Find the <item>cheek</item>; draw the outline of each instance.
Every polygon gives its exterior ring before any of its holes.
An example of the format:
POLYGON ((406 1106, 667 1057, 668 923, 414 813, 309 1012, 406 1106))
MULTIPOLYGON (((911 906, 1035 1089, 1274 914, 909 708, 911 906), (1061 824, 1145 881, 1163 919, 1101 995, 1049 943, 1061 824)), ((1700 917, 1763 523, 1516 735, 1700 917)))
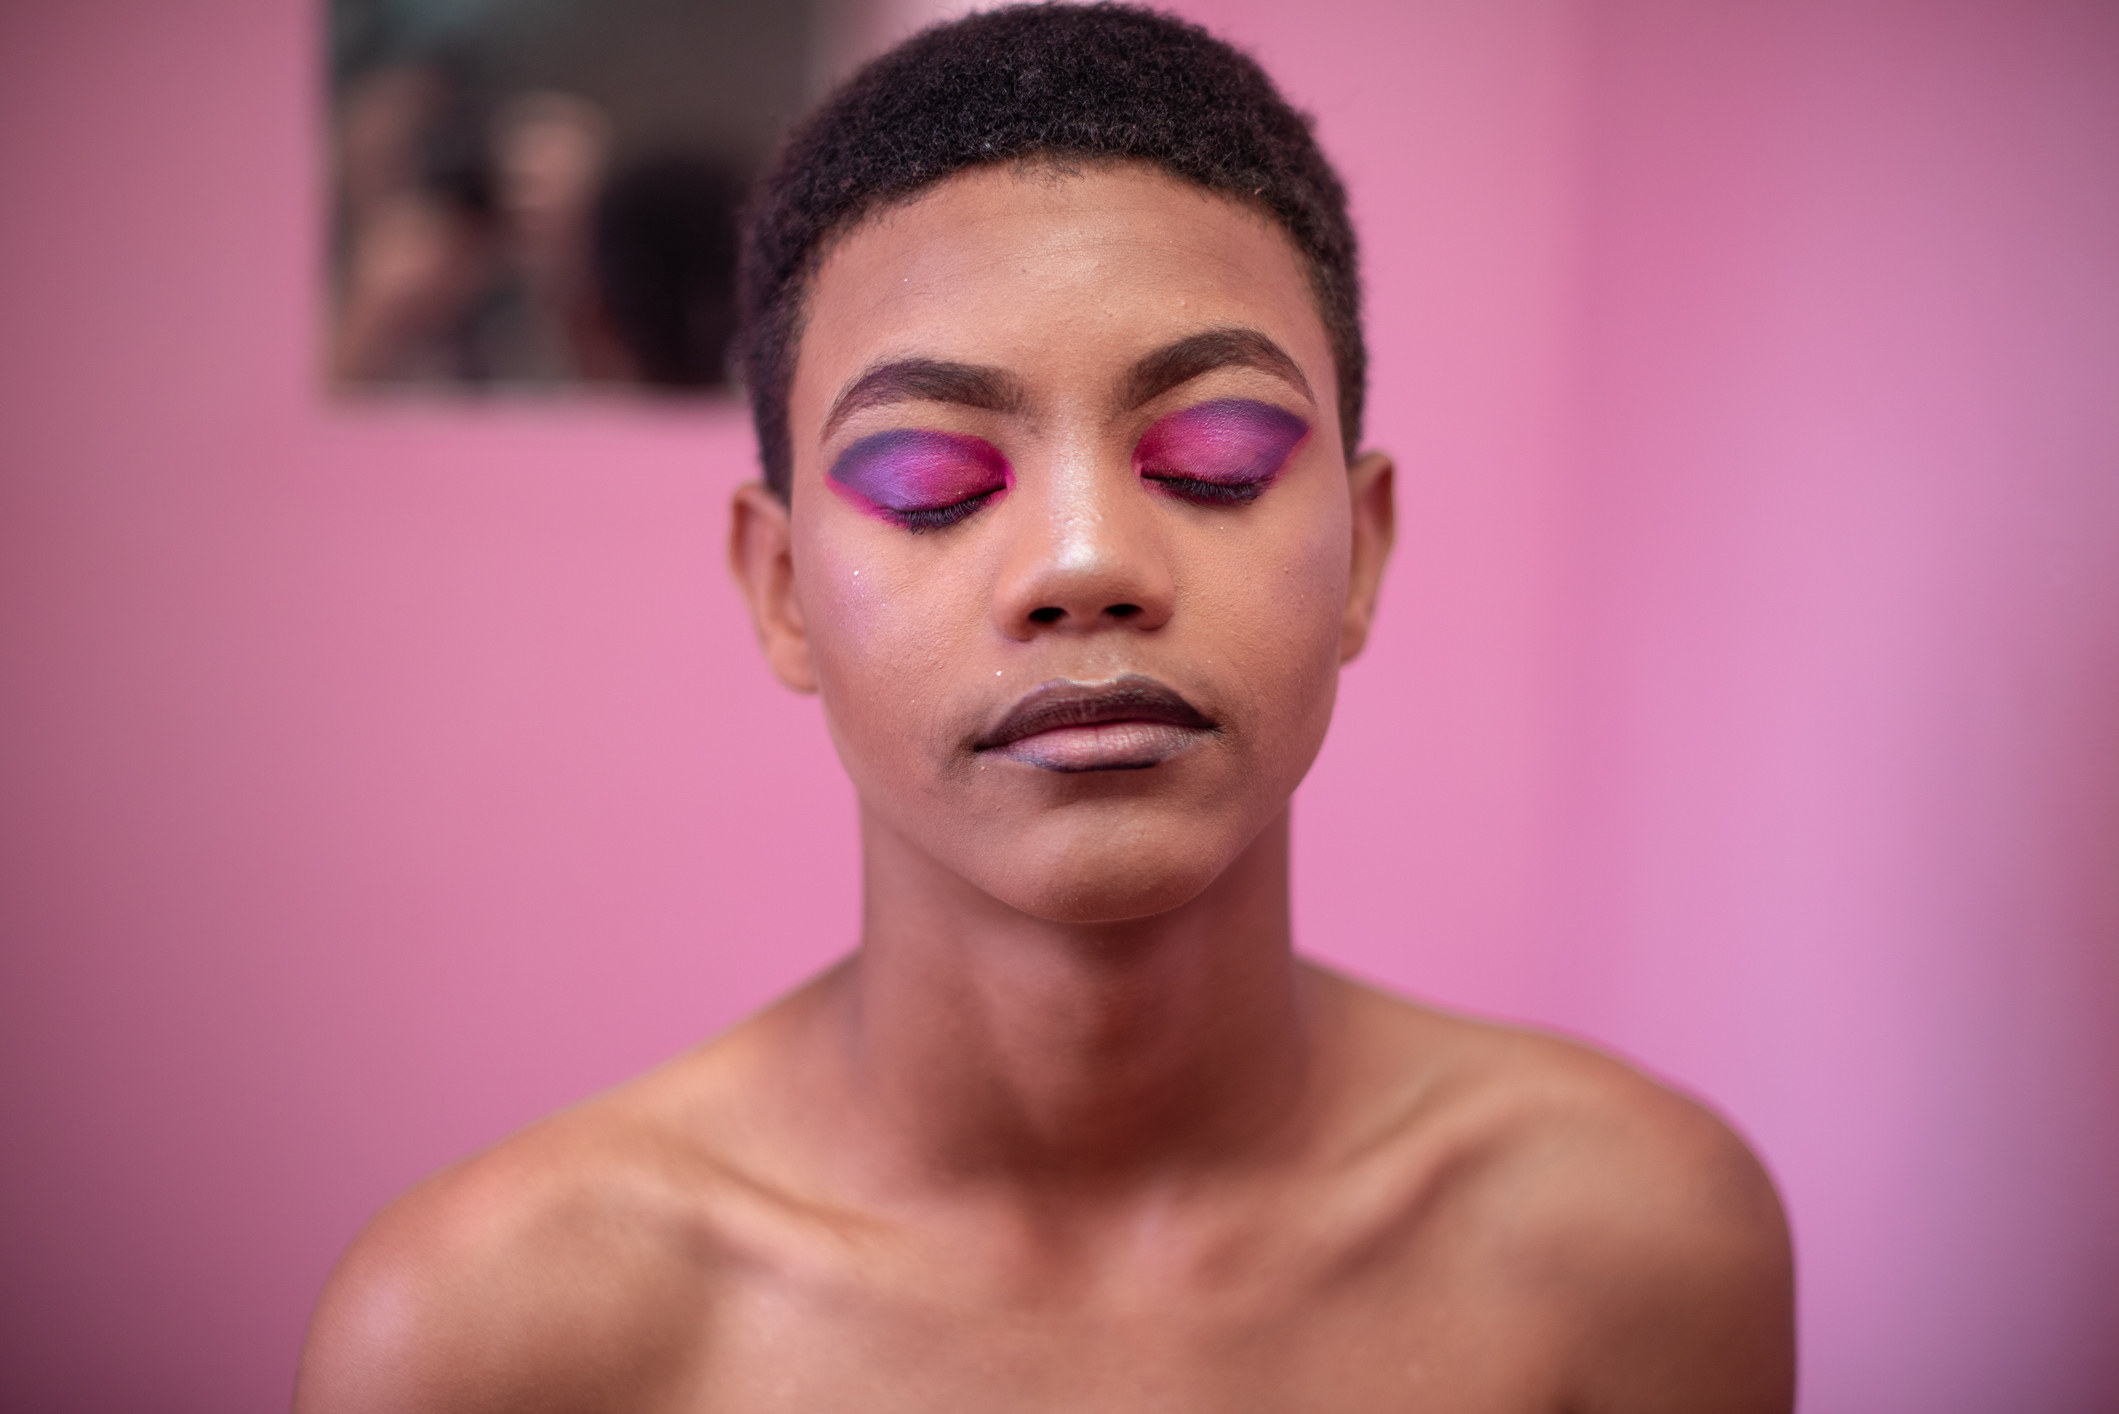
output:
MULTIPOLYGON (((1327 721, 1335 694, 1345 602, 1350 570, 1350 526, 1344 498, 1322 497, 1301 516, 1289 516, 1248 544, 1233 545, 1254 570, 1228 576, 1215 596, 1232 660, 1241 665, 1240 680, 1256 688, 1252 709, 1271 724, 1268 735, 1288 731, 1301 738, 1327 721)), ((1294 493, 1296 486, 1284 480, 1278 493, 1294 493)))
POLYGON ((797 537, 798 591, 823 705, 850 771, 858 779, 909 753, 904 748, 927 737, 953 680, 949 646, 969 642, 953 577, 895 559, 882 546, 861 544, 868 536, 797 537))
POLYGON ((1302 476, 1285 478, 1270 495, 1282 498, 1278 516, 1259 518, 1258 538, 1242 549, 1251 571, 1233 576, 1236 587, 1247 601, 1247 614, 1284 644, 1322 636, 1337 637, 1350 573, 1350 512, 1340 478, 1331 468, 1323 468, 1302 476), (1300 507, 1288 504, 1300 498, 1300 507))
POLYGON ((863 552, 858 544, 832 543, 818 537, 798 546, 798 591, 807 630, 820 671, 835 676, 845 672, 861 673, 863 660, 888 653, 903 630, 896 621, 906 612, 903 576, 893 574, 888 558, 863 552))

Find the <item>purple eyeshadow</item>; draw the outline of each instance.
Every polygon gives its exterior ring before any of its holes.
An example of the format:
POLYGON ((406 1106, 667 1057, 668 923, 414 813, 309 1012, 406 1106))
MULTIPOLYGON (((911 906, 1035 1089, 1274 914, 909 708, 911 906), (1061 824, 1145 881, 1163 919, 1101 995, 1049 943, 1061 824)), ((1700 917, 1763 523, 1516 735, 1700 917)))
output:
POLYGON ((1010 484, 1010 467, 1000 451, 982 439, 929 430, 899 429, 875 434, 853 443, 831 464, 829 480, 865 507, 889 519, 940 511, 1005 488, 1010 484))
POLYGON ((1260 485, 1275 476, 1311 431, 1306 420, 1278 406, 1246 399, 1223 399, 1200 404, 1165 417, 1149 428, 1136 446, 1135 463, 1140 475, 1154 479, 1203 482, 1225 486, 1260 485))

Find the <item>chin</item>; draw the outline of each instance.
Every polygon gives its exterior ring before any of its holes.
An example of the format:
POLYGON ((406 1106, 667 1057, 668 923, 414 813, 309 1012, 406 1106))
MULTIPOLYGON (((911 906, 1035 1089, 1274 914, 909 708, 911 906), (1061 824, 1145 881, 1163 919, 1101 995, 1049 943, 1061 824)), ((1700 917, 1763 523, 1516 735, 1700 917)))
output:
POLYGON ((1120 923, 1164 914, 1193 901, 1241 857, 1256 830, 1202 828, 1196 820, 1154 828, 1112 829, 1105 826, 1068 831, 999 854, 1010 861, 1006 867, 966 871, 973 883, 1012 908, 1050 922, 1076 924, 1120 923))

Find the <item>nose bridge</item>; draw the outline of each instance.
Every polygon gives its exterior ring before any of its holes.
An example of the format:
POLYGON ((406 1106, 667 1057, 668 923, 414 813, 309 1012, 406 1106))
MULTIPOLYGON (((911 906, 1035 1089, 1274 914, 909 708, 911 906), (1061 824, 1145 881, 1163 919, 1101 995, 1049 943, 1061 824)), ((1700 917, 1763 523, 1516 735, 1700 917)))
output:
POLYGON ((1051 457, 1018 480, 1017 542, 997 592, 995 608, 1004 631, 1021 638, 1052 630, 1079 631, 1122 624, 1139 629, 1157 627, 1169 618, 1173 580, 1151 509, 1129 463, 1085 445, 1057 447, 1051 457))

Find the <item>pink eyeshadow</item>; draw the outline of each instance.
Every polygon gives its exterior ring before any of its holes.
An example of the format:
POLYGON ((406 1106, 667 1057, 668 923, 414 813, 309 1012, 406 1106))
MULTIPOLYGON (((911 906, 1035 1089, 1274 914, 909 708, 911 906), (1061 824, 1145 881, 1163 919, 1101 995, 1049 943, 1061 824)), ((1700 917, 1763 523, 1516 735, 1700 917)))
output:
POLYGON ((1135 450, 1135 466, 1142 476, 1191 479, 1222 484, 1258 483, 1275 476, 1311 431, 1306 420, 1273 404, 1244 399, 1223 399, 1196 405, 1159 420, 1142 436, 1135 450))
POLYGON ((1009 463, 996 448, 982 439, 928 430, 900 429, 876 434, 853 443, 833 462, 828 475, 836 487, 879 512, 898 513, 937 510, 1010 485, 1009 463))

